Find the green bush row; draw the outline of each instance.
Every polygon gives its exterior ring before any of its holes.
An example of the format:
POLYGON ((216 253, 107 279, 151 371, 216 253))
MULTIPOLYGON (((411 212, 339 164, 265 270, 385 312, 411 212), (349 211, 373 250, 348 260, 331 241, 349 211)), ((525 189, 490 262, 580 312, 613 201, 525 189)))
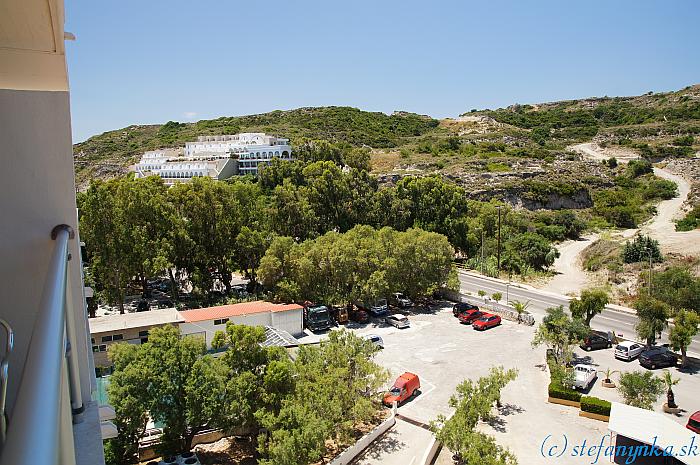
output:
POLYGON ((602 415, 609 416, 611 408, 611 403, 605 400, 590 396, 582 396, 580 399, 580 407, 582 411, 602 415))
POLYGON ((556 381, 551 381, 548 388, 548 393, 550 397, 564 400, 568 400, 577 402, 581 402, 581 394, 573 389, 563 386, 560 382, 556 381))

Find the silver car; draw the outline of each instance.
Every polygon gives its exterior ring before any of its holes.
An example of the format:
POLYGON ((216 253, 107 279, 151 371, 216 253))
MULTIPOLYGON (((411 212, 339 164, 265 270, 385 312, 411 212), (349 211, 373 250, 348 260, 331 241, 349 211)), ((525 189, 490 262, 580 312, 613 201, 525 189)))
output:
POLYGON ((644 345, 640 343, 632 341, 623 341, 616 346, 614 352, 614 357, 620 359, 630 361, 639 356, 644 349, 644 345))
POLYGON ((396 315, 391 315, 385 318, 386 323, 395 327, 401 329, 410 327, 410 323, 407 317, 401 314, 394 314, 396 315))

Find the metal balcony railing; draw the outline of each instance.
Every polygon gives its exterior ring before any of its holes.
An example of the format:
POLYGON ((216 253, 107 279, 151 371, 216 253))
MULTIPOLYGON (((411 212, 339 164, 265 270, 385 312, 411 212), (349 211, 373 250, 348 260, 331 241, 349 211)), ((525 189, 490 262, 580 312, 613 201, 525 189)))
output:
POLYGON ((69 255, 68 248, 69 240, 75 236, 72 229, 65 225, 59 225, 52 231, 51 236, 55 243, 40 306, 32 331, 31 338, 15 403, 8 423, 6 440, 2 447, 0 465, 47 465, 51 464, 74 465, 75 461, 72 422, 73 414, 82 411, 77 362, 70 350, 70 340, 75 341, 75 332, 71 318, 67 318, 68 268, 69 255))

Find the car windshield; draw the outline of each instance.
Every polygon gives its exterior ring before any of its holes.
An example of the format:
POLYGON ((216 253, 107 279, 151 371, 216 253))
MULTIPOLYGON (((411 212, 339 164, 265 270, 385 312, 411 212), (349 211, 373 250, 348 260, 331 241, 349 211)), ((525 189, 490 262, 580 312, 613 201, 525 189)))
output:
POLYGON ((478 320, 479 321, 485 322, 489 321, 489 317, 483 317, 478 320))
POLYGON ((387 305, 386 299, 381 299, 376 303, 375 307, 383 307, 387 305))
POLYGON ((615 349, 623 352, 627 352, 628 348, 626 346, 622 345, 617 345, 615 349))
POLYGON ((700 428, 700 421, 692 418, 690 418, 687 424, 696 428, 700 428))
POLYGON ((391 394, 395 396, 396 396, 400 395, 401 391, 401 388, 397 387, 393 387, 390 391, 391 394))
POLYGON ((579 372, 586 373, 588 372, 588 368, 586 367, 576 367, 575 370, 579 372))
POLYGON ((318 310, 320 311, 316 311, 310 312, 309 317, 312 320, 316 321, 320 321, 327 320, 328 318, 328 311, 326 310, 318 310))

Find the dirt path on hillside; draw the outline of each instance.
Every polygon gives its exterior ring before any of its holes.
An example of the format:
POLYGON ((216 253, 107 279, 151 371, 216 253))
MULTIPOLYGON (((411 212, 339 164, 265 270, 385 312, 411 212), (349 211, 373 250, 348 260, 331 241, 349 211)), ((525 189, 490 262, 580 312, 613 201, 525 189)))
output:
POLYGON ((654 168, 654 174, 661 178, 673 181, 678 187, 678 196, 672 199, 660 202, 657 207, 657 215, 649 222, 642 225, 641 231, 659 241, 663 252, 695 256, 700 255, 700 230, 696 229, 692 231, 680 232, 675 230, 674 220, 682 218, 684 214, 684 206, 690 191, 690 184, 681 176, 673 174, 664 169, 654 168))
POLYGON ((581 267, 581 260, 580 256, 581 252, 598 239, 599 234, 593 234, 577 240, 571 240, 563 242, 557 246, 561 256, 554 261, 553 267, 558 274, 553 277, 543 288, 548 291, 564 295, 577 294, 580 290, 589 286, 589 276, 581 267))
MULTIPOLYGON (((690 191, 690 184, 686 179, 667 170, 654 167, 654 175, 675 182, 678 187, 678 196, 672 199, 660 202, 657 206, 657 214, 640 228, 624 230, 612 235, 619 238, 631 238, 640 231, 659 241, 663 252, 685 255, 700 255, 700 230, 676 232, 674 220, 681 218, 684 214, 684 206, 690 191)), ((558 245, 560 256, 552 266, 557 273, 542 289, 562 294, 577 294, 581 290, 591 285, 591 276, 581 268, 581 253, 600 236, 594 234, 577 241, 566 241, 558 245)), ((601 148, 596 143, 585 143, 569 147, 570 150, 576 151, 591 159, 599 161, 615 157, 621 164, 639 158, 636 153, 622 149, 601 148)))

